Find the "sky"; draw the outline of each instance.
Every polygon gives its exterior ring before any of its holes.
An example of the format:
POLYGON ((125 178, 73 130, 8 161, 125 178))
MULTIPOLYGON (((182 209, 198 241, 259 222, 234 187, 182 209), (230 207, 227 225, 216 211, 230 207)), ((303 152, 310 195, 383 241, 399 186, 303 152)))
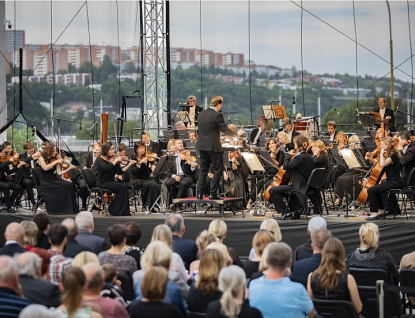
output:
MULTIPOLYGON (((246 58, 258 64, 272 65, 285 68, 303 69, 314 74, 335 73, 365 76, 369 75, 378 77, 389 76, 390 46, 388 9, 385 1, 302 1, 303 9, 300 1, 187 1, 172 0, 170 4, 170 38, 172 47, 199 48, 224 53, 228 52, 243 53, 246 58)), ((137 46, 140 40, 139 29, 139 13, 137 1, 62 1, 6 1, 6 18, 12 22, 13 28, 26 30, 26 44, 43 44, 53 42, 60 44, 70 44, 119 45, 123 48, 137 46)), ((390 1, 393 45, 393 64, 400 67, 395 71, 395 77, 411 83, 412 70, 411 63, 411 46, 415 45, 415 2, 409 2, 409 18, 407 1, 390 1)))

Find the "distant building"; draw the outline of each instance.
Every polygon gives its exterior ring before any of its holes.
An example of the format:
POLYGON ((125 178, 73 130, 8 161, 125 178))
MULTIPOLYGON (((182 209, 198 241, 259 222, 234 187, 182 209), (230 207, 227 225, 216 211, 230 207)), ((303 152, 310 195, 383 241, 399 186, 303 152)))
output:
POLYGON ((25 31, 23 30, 6 30, 5 33, 5 51, 10 54, 10 61, 9 61, 12 65, 16 64, 13 62, 15 61, 13 51, 25 48, 25 31))

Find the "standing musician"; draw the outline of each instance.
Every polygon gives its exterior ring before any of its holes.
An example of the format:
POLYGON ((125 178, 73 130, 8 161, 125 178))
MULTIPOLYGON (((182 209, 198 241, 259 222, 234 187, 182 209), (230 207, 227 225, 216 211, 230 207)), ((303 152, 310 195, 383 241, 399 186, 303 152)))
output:
POLYGON ((223 104, 223 98, 220 96, 213 96, 210 102, 210 108, 201 112, 198 117, 198 123, 199 137, 195 147, 200 153, 200 164, 201 168, 199 174, 198 191, 197 195, 198 199, 202 199, 205 192, 205 183, 207 174, 211 163, 213 164, 213 177, 211 182, 210 195, 209 194, 210 199, 219 199, 218 194, 219 185, 223 170, 223 149, 220 140, 220 132, 222 132, 226 135, 237 137, 237 134, 228 128, 220 111, 223 104))
POLYGON ((289 143, 293 143, 294 137, 299 136, 300 134, 300 133, 294 130, 294 125, 292 121, 292 120, 287 117, 283 120, 283 124, 284 128, 286 134, 287 132, 287 138, 289 143))
MULTIPOLYGON (((151 140, 149 134, 145 132, 144 131, 141 135, 141 140, 145 145, 146 149, 153 153, 157 153, 157 156, 160 156, 159 148, 159 144, 156 142, 151 140)), ((189 134, 190 136, 190 133, 189 134)))
POLYGON ((283 166, 284 170, 291 172, 290 179, 290 183, 293 185, 283 185, 272 187, 269 191, 270 196, 277 212, 282 214, 280 218, 285 219, 289 217, 296 219, 300 218, 301 210, 306 211, 306 206, 307 202, 306 193, 308 189, 307 185, 308 179, 314 167, 313 158, 304 151, 308 145, 308 141, 307 137, 300 135, 294 140, 295 150, 291 150, 285 155, 283 166), (283 200, 283 195, 294 188, 295 192, 289 201, 289 206, 290 212, 286 212, 286 205, 283 200), (294 209, 294 214, 290 211, 294 209))
POLYGON ((183 147, 183 141, 177 138, 174 142, 174 146, 176 158, 170 169, 170 174, 168 179, 166 180, 165 185, 171 195, 171 198, 182 198, 187 197, 187 193, 188 187, 196 182, 195 174, 197 162, 191 162, 189 163, 183 155, 185 151, 183 147))
POLYGON ((386 173, 386 179, 382 180, 381 184, 375 185, 371 187, 367 190, 368 198, 370 205, 370 216, 365 219, 367 220, 375 220, 383 217, 384 209, 384 203, 382 198, 382 194, 391 189, 400 189, 404 186, 404 182, 400 174, 400 164, 399 160, 401 155, 395 147, 393 139, 391 137, 387 137, 380 140, 380 153, 379 158, 380 162, 380 166, 384 168, 386 173))
POLYGON ((393 110, 386 107, 387 102, 385 98, 383 97, 382 97, 378 99, 378 103, 379 107, 375 110, 375 112, 379 112, 383 121, 387 120, 387 123, 383 122, 379 125, 378 126, 378 127, 387 129, 391 132, 395 132, 395 125, 394 127, 395 119, 395 115, 393 110))
POLYGON ((137 162, 134 160, 130 160, 126 166, 122 168, 120 164, 123 160, 121 156, 114 156, 114 149, 111 142, 107 142, 102 145, 101 152, 101 156, 95 160, 95 164, 97 167, 97 179, 98 177, 97 186, 103 189, 107 189, 116 194, 115 198, 109 205, 108 210, 111 215, 116 216, 129 216, 130 214, 129 206, 128 189, 125 184, 114 181, 114 174, 121 174, 137 162))
POLYGON ((266 144, 266 149, 270 154, 272 160, 275 167, 271 167, 267 165, 265 167, 266 171, 265 172, 265 177, 263 174, 251 175, 251 191, 250 198, 245 209, 249 209, 256 200, 257 191, 260 192, 264 188, 266 189, 272 182, 275 175, 278 171, 279 166, 284 162, 284 158, 285 156, 283 151, 279 149, 279 144, 275 138, 270 138, 266 144))
POLYGON ((191 122, 187 123, 187 128, 190 129, 195 129, 197 125, 198 120, 198 116, 203 110, 203 108, 197 105, 196 104, 196 97, 192 95, 190 95, 187 99, 187 103, 190 105, 185 107, 184 108, 183 110, 188 112, 188 114, 190 121, 191 122))
POLYGON ((150 207, 152 207, 155 202, 160 194, 161 189, 160 185, 153 180, 150 175, 152 165, 146 152, 146 147, 143 141, 137 141, 134 145, 134 153, 133 158, 136 162, 136 164, 132 165, 130 169, 131 176, 130 179, 130 184, 136 188, 141 190, 141 195, 143 206, 144 211, 149 211, 150 207))
POLYGON ((40 175, 41 195, 45 202, 47 212, 50 214, 77 214, 79 211, 78 205, 76 201, 75 186, 71 183, 58 178, 76 167, 69 163, 67 169, 63 170, 62 166, 63 160, 57 154, 57 149, 55 145, 50 143, 45 146, 42 156, 41 156, 38 161, 40 168, 40 175))

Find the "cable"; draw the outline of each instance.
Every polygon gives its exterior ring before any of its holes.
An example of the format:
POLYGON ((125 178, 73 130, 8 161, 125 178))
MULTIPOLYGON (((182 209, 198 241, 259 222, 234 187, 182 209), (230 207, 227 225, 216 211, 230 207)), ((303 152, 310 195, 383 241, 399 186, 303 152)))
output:
MULTIPOLYGON (((353 7, 353 16, 354 22, 355 40, 356 44, 355 46, 356 64, 356 86, 357 98, 357 102, 356 107, 358 111, 359 108, 359 85, 358 66, 358 47, 357 42, 358 44, 357 35, 357 30, 356 21, 355 8, 354 1, 352 1, 353 7)), ((356 117, 356 125, 358 121, 358 117, 356 117)))
MULTIPOLYGON (((303 56, 303 11, 305 10, 301 9, 301 46, 300 44, 301 52, 301 75, 302 73, 301 80, 302 99, 303 107, 303 112, 304 116, 306 115, 305 108, 305 104, 304 85, 304 75, 303 56)), ((294 110, 292 110, 293 112, 293 116, 296 116, 296 114, 294 114, 294 110)), ((301 8, 303 7, 302 4, 302 0, 301 3, 301 8)))
POLYGON ((118 86, 119 84, 118 90, 119 94, 118 99, 118 111, 120 114, 120 110, 121 92, 121 60, 120 41, 119 22, 119 15, 118 0, 116 0, 116 6, 117 26, 117 34, 118 52, 118 56, 119 60, 118 67, 118 86))
MULTIPOLYGON (((87 1, 85 1, 86 7, 87 20, 88 38, 89 48, 90 54, 91 76, 92 96, 93 119, 93 122, 96 122, 95 111, 94 107, 95 103, 94 83, 93 65, 92 62, 92 49, 90 31, 89 11, 89 9, 87 1)), ((93 136, 93 143, 95 143, 95 136, 96 126, 94 127, 93 136)))
MULTIPOLYGON (((411 64, 412 80, 411 87, 411 91, 410 108, 411 112, 410 113, 412 116, 413 112, 413 100, 414 84, 414 75, 413 58, 412 48, 411 31, 410 18, 409 1, 407 0, 408 16, 409 40, 410 46, 411 64)), ((413 122, 413 117, 411 117, 411 122, 413 122)))
POLYGON ((204 100, 203 81, 203 73, 202 54, 203 43, 202 40, 202 0, 200 0, 199 3, 199 16, 200 14, 199 21, 199 25, 200 43, 200 78, 201 92, 202 104, 204 100))
POLYGON ((252 91, 251 72, 251 39, 250 32, 251 28, 250 17, 250 1, 248 1, 248 39, 249 43, 248 48, 249 49, 248 54, 248 63, 249 75, 248 73, 249 79, 249 95, 251 119, 251 125, 253 125, 253 116, 252 97, 252 91))

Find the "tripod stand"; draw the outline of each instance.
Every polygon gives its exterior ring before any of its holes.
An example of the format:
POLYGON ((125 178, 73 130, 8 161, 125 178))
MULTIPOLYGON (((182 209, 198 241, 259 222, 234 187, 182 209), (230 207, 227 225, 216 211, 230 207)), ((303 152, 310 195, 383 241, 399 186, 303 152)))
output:
MULTIPOLYGON (((262 195, 261 195, 265 189, 265 183, 266 185, 265 178, 265 172, 263 175, 263 187, 258 194, 258 187, 256 187, 256 200, 246 212, 252 215, 256 216, 260 214, 263 216, 267 213, 272 213, 272 212, 267 206, 267 202, 262 200, 262 195)), ((254 171, 257 172, 259 171, 254 171)))

